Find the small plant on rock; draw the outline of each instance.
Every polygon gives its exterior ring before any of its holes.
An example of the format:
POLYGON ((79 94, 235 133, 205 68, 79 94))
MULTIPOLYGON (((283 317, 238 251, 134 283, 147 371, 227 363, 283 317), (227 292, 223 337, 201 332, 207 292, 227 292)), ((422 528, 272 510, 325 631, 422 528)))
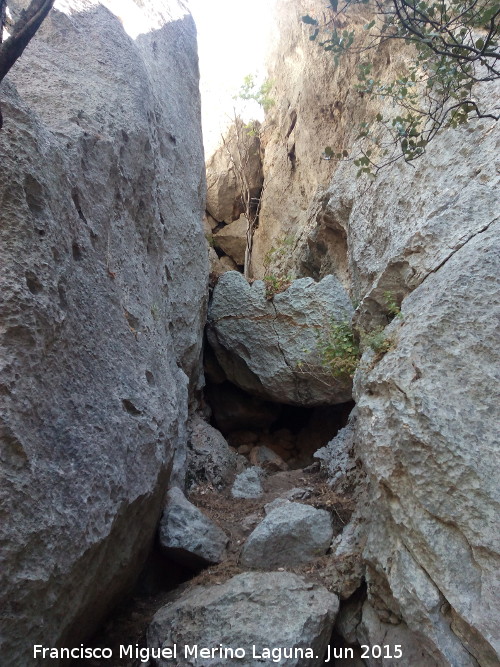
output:
POLYGON ((271 275, 264 276, 263 280, 265 284, 266 290, 266 299, 270 300, 278 293, 285 291, 291 284, 293 280, 291 276, 288 275, 284 276, 271 275))
POLYGON ((317 349, 324 365, 332 374, 336 378, 341 379, 352 378, 358 366, 360 357, 360 349, 355 337, 351 324, 347 320, 341 321, 337 321, 332 318, 328 327, 320 332, 317 341, 317 349))
POLYGON ((387 312, 390 319, 391 320, 397 317, 401 319, 403 318, 400 307, 397 303, 394 295, 392 291, 385 291, 383 295, 387 309, 387 312))
POLYGON ((250 74, 245 76, 239 92, 235 99, 248 100, 252 100, 261 106, 266 114, 276 102, 270 95, 272 89, 274 84, 272 80, 266 79, 260 86, 256 83, 254 74, 250 74))
POLYGON ((369 332, 363 332, 361 336, 361 347, 363 348, 370 347, 375 353, 375 360, 378 361, 394 346, 394 340, 390 335, 386 335, 384 326, 380 326, 369 332))

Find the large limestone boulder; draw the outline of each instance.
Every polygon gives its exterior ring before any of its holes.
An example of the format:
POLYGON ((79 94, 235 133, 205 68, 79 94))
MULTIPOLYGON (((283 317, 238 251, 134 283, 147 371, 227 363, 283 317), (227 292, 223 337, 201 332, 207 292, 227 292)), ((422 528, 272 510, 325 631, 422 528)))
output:
POLYGON ((222 276, 214 290, 208 321, 208 339, 228 379, 248 392, 276 402, 307 406, 333 404, 348 401, 351 397, 351 383, 349 379, 340 380, 331 375, 314 352, 317 345, 317 337, 333 318, 338 321, 350 320, 353 309, 346 292, 334 276, 328 276, 318 283, 311 279, 295 280, 286 291, 276 294, 272 300, 267 299, 264 282, 258 280, 251 285, 238 272, 228 272, 222 276))
POLYGON ((57 5, 0 88, 5 126, 0 134, 0 294, 0 392, 2 477, 0 487, 2 560, 0 590, 2 617, 2 664, 27 665, 33 661, 33 644, 74 646, 91 634, 116 601, 134 581, 152 544, 172 466, 177 470, 178 457, 185 449, 189 391, 197 382, 207 269, 202 227, 204 176, 195 27, 183 4, 174 0, 136 3, 69 0, 57 5), (134 13, 131 21, 112 12, 125 7, 134 13))
POLYGON ((244 265, 245 259, 245 255, 247 244, 247 237, 248 219, 242 214, 239 219, 225 226, 213 236, 214 245, 225 253, 238 265, 244 265))
POLYGON ((272 508, 262 521, 249 536, 243 548, 241 559, 242 565, 246 567, 266 569, 290 566, 311 562, 320 556, 325 554, 329 547, 333 536, 331 517, 327 511, 317 509, 311 506, 279 499, 278 506, 272 508))
POLYGON ((228 539, 224 532, 194 505, 186 499, 179 487, 173 487, 167 495, 167 502, 161 518, 159 529, 159 539, 160 545, 167 556, 181 565, 190 568, 197 569, 205 565, 218 563, 223 560, 228 543, 228 539))
POLYGON ((255 123, 254 129, 248 127, 238 118, 230 127, 227 132, 223 143, 209 159, 206 166, 207 182, 207 211, 217 222, 224 222, 228 224, 237 219, 245 210, 242 198, 241 184, 242 176, 248 185, 250 197, 258 198, 262 189, 263 179, 260 150, 259 124, 255 123))
POLYGON ((426 636, 421 644, 438 664, 497 665, 500 652, 500 624, 499 585, 500 545, 498 528, 500 463, 498 439, 500 317, 500 224, 494 221, 489 228, 471 238, 403 302, 404 319, 393 323, 396 344, 371 371, 360 373, 356 388, 358 415, 355 438, 372 486, 370 506, 376 506, 376 512, 369 512, 368 541, 363 555, 369 564, 368 587, 414 632, 426 636))
MULTIPOLYGON (((212 667, 224 667, 230 664, 252 667, 261 662, 289 667, 318 667, 322 664, 339 605, 338 598, 319 585, 308 582, 303 578, 288 572, 242 573, 222 584, 194 587, 158 611, 147 632, 147 644, 150 649, 168 648, 177 643, 178 651, 175 663, 178 667, 190 667, 194 664, 208 664, 212 667), (243 649, 243 656, 233 657, 217 653, 208 658, 198 652, 198 660, 183 651, 186 645, 200 649, 220 646, 243 649), (264 654, 266 647, 269 651, 287 648, 294 656, 284 653, 264 654), (304 646, 312 649, 306 655, 304 646)), ((154 658, 158 667, 169 667, 171 659, 154 658)))

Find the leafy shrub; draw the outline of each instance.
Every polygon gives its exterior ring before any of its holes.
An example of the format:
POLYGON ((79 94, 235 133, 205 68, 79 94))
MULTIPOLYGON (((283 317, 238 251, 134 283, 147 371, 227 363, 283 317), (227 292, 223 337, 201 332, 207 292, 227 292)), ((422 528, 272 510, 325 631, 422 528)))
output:
POLYGON ((332 374, 335 378, 344 379, 353 377, 358 365, 360 357, 360 351, 359 346, 355 339, 354 333, 350 323, 346 320, 339 322, 332 318, 327 328, 323 330, 318 334, 317 345, 317 349, 324 365, 332 374))
POLYGON ((383 295, 387 309, 388 314, 390 319, 391 320, 397 317, 401 319, 403 318, 400 307, 396 302, 394 294, 390 291, 385 291, 383 295))

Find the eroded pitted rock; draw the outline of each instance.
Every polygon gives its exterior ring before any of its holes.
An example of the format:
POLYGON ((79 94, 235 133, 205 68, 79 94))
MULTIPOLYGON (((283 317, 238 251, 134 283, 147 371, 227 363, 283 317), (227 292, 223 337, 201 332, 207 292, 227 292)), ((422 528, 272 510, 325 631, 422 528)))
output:
POLYGON ((205 484, 211 485, 217 489, 221 489, 231 484, 235 476, 244 466, 244 459, 237 454, 228 444, 222 434, 196 414, 188 423, 189 437, 187 449, 186 480, 188 488, 194 487, 205 484))
POLYGON ((33 644, 72 646, 89 636, 114 604, 135 581, 153 541, 174 454, 185 451, 189 390, 196 386, 206 297, 207 264, 202 227, 204 175, 195 27, 183 4, 174 0, 127 3, 141 15, 141 35, 127 18, 115 15, 112 8, 126 3, 69 0, 58 3, 1 86, 4 127, 0 135, 0 293, 0 389, 2 481, 0 485, 2 561, 0 590, 2 617, 2 664, 23 666, 33 662, 33 644))
MULTIPOLYGON (((176 645, 180 648, 176 662, 177 667, 191 667, 195 664, 208 664, 212 667, 225 667, 229 664, 253 667, 263 661, 256 659, 255 654, 262 656, 264 648, 274 649, 285 648, 292 650, 302 648, 297 657, 276 657, 275 661, 269 656, 263 662, 288 667, 319 667, 322 663, 339 606, 338 598, 319 585, 308 582, 303 578, 288 572, 242 573, 222 584, 209 586, 197 586, 183 594, 157 612, 147 632, 147 643, 150 650, 176 645), (245 654, 243 658, 220 657, 218 653, 212 658, 202 660, 198 653, 198 660, 184 654, 183 648, 185 646, 242 648, 245 654), (304 647, 309 647, 314 658, 304 653, 304 647)), ((165 660, 155 659, 157 667, 169 667, 171 660, 165 660)))
POLYGON ((335 276, 328 276, 318 283, 309 278, 294 281, 286 291, 276 294, 272 300, 267 299, 263 281, 256 281, 251 285, 238 272, 228 272, 221 277, 215 289, 209 315, 208 339, 228 379, 249 393, 277 402, 308 406, 333 404, 348 401, 351 397, 351 383, 349 379, 334 378, 316 353, 317 337, 332 321, 349 321, 352 315, 353 308, 345 290, 335 276))
POLYGON ((377 506, 376 512, 367 511, 368 539, 363 555, 369 564, 369 592, 377 588, 390 593, 379 598, 395 601, 395 608, 411 630, 424 636, 422 644, 438 663, 495 665, 500 653, 500 609, 497 591, 500 560, 500 546, 497 520, 500 513, 498 431, 500 327, 499 243, 500 227, 498 221, 471 239, 403 301, 403 318, 396 326, 396 344, 372 369, 361 372, 356 388, 358 416, 355 437, 371 486, 367 507, 377 506))

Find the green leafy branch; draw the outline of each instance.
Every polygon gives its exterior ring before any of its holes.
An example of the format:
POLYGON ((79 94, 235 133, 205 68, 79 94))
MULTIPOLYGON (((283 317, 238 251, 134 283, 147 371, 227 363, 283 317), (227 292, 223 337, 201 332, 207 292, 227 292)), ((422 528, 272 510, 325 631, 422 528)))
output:
POLYGON ((410 163, 424 154, 428 145, 442 128, 455 128, 476 118, 500 119, 499 109, 485 110, 473 95, 477 83, 497 80, 500 76, 500 3, 496 0, 347 0, 340 5, 336 0, 331 0, 329 18, 321 23, 309 15, 301 19, 312 28, 310 39, 332 55, 334 67, 348 54, 356 54, 358 60, 356 89, 363 94, 388 100, 393 108, 400 108, 396 113, 377 114, 376 118, 361 124, 358 138, 363 141, 356 155, 326 147, 323 155, 325 159, 353 160, 359 175, 366 173, 373 176, 382 168, 400 159, 410 163), (403 72, 392 81, 385 82, 374 75, 369 52, 392 40, 401 40, 411 47, 412 59, 403 72), (339 25, 356 5, 365 5, 375 18, 363 26, 340 30, 339 25))

